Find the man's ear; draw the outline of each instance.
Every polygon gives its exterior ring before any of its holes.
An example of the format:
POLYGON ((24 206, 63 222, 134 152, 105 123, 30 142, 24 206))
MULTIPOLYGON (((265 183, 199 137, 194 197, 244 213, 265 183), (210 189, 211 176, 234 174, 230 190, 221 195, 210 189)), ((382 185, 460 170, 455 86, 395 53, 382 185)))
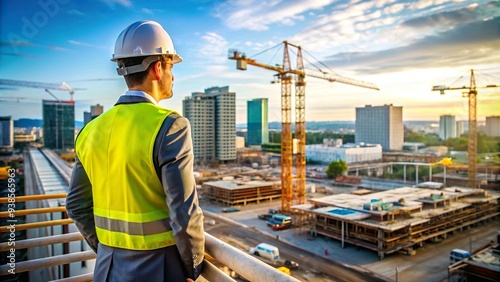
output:
POLYGON ((163 75, 162 65, 161 61, 156 61, 153 66, 152 69, 152 73, 154 80, 161 80, 161 79, 163 75))

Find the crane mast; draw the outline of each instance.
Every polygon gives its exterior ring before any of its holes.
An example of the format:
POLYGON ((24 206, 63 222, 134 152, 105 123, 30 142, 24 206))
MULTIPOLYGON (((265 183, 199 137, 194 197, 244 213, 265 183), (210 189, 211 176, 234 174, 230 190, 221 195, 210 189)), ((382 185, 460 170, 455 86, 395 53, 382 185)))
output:
MULTIPOLYGON (((306 138, 305 103, 305 89, 306 85, 305 78, 305 73, 301 74, 296 74, 295 93, 295 136, 297 140, 297 151, 295 159, 296 169, 296 184, 294 187, 293 205, 306 204, 306 199, 305 189, 306 183, 306 157, 305 152, 306 138)), ((297 45, 297 70, 303 72, 304 68, 302 53, 302 48, 297 45)))
POLYGON ((236 61, 236 67, 240 70, 246 70, 248 65, 252 65, 258 67, 277 72, 278 81, 281 82, 281 117, 282 121, 281 142, 281 175, 282 197, 282 211, 290 214, 292 205, 304 204, 306 200, 305 186, 306 182, 306 157, 305 152, 306 138, 305 115, 305 76, 307 75, 333 82, 338 82, 378 90, 378 88, 373 84, 323 72, 314 71, 305 69, 304 66, 301 47, 284 41, 283 66, 273 66, 260 63, 252 59, 248 58, 242 53, 237 50, 229 50, 228 58, 236 61), (291 91, 292 75, 295 75, 295 136, 297 140, 297 150, 295 158, 296 176, 295 183, 293 180, 292 174, 293 162, 292 115, 292 106, 291 91), (297 49, 297 68, 292 70, 289 53, 289 45, 297 49))
POLYGON ((466 92, 462 93, 464 97, 468 97, 468 118, 469 122, 468 141, 468 187, 472 188, 476 188, 476 170, 477 148, 477 94, 475 78, 473 69, 471 69, 470 88, 469 92, 467 94, 466 92))
POLYGON ((282 201, 281 210, 290 213, 293 199, 293 184, 292 180, 293 152, 292 127, 292 114, 291 83, 292 77, 287 73, 291 68, 290 59, 287 45, 285 44, 283 59, 283 73, 279 74, 281 85, 281 116, 282 120, 281 143, 281 172, 282 194, 282 201))

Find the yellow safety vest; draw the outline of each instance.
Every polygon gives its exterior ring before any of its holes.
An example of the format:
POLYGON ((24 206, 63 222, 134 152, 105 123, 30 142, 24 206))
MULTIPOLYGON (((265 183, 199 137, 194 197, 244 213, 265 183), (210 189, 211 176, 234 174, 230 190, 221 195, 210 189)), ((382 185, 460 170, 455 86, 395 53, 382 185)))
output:
POLYGON ((173 112, 150 103, 118 104, 89 123, 82 129, 76 141, 76 153, 84 168, 92 184, 93 200, 93 207, 97 236, 100 243, 108 246, 134 250, 150 250, 170 246, 175 244, 169 221, 169 211, 166 201, 166 196, 154 166, 153 157, 153 150, 156 137, 166 117, 173 112))

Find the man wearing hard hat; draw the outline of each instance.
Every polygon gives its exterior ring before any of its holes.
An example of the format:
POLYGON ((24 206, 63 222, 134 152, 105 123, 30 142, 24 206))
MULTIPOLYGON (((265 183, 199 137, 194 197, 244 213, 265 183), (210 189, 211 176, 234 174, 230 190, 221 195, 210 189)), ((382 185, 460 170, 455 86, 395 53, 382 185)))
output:
POLYGON ((204 256, 204 235, 202 210, 199 206, 193 170, 193 152, 189 121, 175 112, 158 106, 158 101, 172 97, 173 76, 171 67, 183 59, 176 53, 170 37, 160 24, 152 21, 139 21, 129 26, 118 36, 112 60, 118 63, 118 74, 124 76, 129 90, 119 98, 115 106, 86 125, 76 138, 76 158, 70 182, 66 205, 68 213, 92 249, 98 253, 93 281, 193 281, 199 276, 204 256))

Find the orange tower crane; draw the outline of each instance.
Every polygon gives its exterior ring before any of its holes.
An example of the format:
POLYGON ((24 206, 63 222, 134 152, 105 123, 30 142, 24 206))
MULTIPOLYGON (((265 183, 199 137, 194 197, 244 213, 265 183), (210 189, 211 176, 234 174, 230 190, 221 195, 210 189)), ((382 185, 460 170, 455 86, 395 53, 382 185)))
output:
POLYGON ((378 90, 374 84, 356 80, 325 72, 305 69, 304 66, 301 46, 295 45, 284 40, 283 66, 273 66, 257 62, 254 59, 248 58, 242 53, 237 50, 229 50, 228 58, 236 61, 238 70, 247 70, 247 64, 277 72, 276 76, 281 84, 281 117, 282 121, 281 144, 281 170, 282 202, 281 209, 285 212, 291 212, 291 205, 304 204, 306 200, 305 193, 306 158, 305 153, 306 134, 305 121, 305 88, 306 84, 305 79, 306 75, 326 80, 378 90), (292 75, 296 75, 295 84, 295 135, 298 142, 296 157, 296 179, 294 184, 292 177, 293 157, 292 122, 292 105, 291 92, 292 75), (297 68, 292 70, 289 53, 289 45, 297 49, 297 68))
POLYGON ((477 88, 491 88, 500 87, 500 85, 492 85, 492 84, 485 86, 477 87, 474 74, 474 70, 471 68, 470 85, 469 87, 464 86, 460 87, 450 87, 445 85, 441 85, 433 86, 432 91, 440 91, 441 96, 445 94, 445 90, 468 90, 468 92, 462 92, 462 96, 468 98, 468 120, 469 124, 468 135, 468 188, 476 188, 476 169, 477 147, 477 88))

